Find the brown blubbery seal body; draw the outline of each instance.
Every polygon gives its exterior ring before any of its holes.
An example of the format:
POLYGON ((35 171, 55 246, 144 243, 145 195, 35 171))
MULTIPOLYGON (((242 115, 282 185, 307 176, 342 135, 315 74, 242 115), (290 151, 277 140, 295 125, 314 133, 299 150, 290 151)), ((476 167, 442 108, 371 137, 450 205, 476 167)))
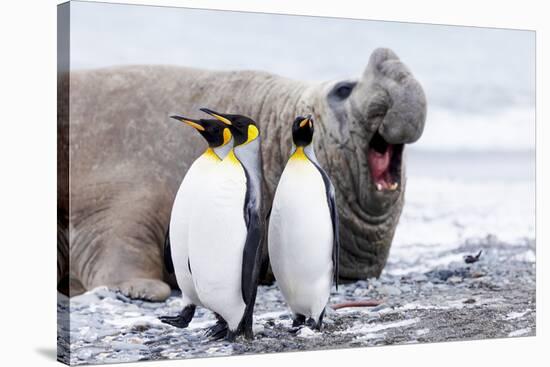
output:
MULTIPOLYGON (((219 72, 168 66, 131 66, 70 73, 69 139, 70 143, 70 204, 60 199, 59 216, 69 218, 69 227, 58 230, 58 274, 61 280, 69 274, 74 294, 101 285, 117 288, 130 297, 163 300, 170 292, 163 270, 162 248, 174 196, 188 167, 205 148, 205 143, 196 134, 169 119, 170 114, 182 113, 191 118, 205 117, 198 111, 200 107, 249 116, 259 124, 262 137, 262 151, 264 170, 264 201, 268 208, 291 147, 291 124, 296 116, 312 114, 317 126, 315 145, 318 159, 334 182, 341 223, 340 275, 345 281, 379 275, 385 265, 404 199, 405 178, 402 155, 403 145, 418 140, 423 130, 426 114, 426 100, 420 85, 392 51, 385 49, 374 50, 363 76, 357 80, 311 84, 257 71, 219 72), (371 148, 375 144, 380 152, 394 149, 390 164, 393 178, 399 186, 381 190, 373 180, 372 164, 383 161, 381 153, 376 156, 371 148), (64 258, 66 243, 70 243, 70 259, 64 258)), ((61 129, 62 136, 68 129, 61 129)))

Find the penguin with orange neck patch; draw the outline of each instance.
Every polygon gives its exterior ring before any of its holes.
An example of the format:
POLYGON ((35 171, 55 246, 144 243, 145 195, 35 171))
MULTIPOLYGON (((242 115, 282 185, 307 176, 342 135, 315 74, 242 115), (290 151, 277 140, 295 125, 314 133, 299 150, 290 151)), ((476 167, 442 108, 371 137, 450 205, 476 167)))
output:
POLYGON ((196 194, 202 204, 193 212, 189 234, 189 247, 190 267, 195 288, 202 304, 218 316, 218 323, 214 326, 216 337, 225 336, 226 340, 233 341, 241 333, 248 339, 253 338, 253 311, 256 294, 261 252, 261 242, 263 230, 263 221, 261 217, 261 196, 262 168, 259 131, 255 122, 246 116, 220 113, 203 108, 202 111, 209 114, 223 123, 230 129, 234 140, 233 147, 226 156, 210 174, 206 183, 196 194))
MULTIPOLYGON (((195 208, 202 205, 196 194, 198 191, 202 190, 209 176, 209 172, 217 166, 233 147, 233 138, 229 128, 223 123, 216 119, 191 119, 180 116, 170 116, 192 127, 207 141, 209 147, 193 163, 189 168, 177 192, 172 209, 169 227, 166 237, 164 251, 164 260, 167 271, 171 274, 175 274, 178 285, 182 292, 183 310, 177 316, 166 316, 160 317, 161 321, 176 327, 183 328, 187 327, 194 315, 196 306, 202 306, 194 286, 190 269, 189 246, 189 240, 190 220, 195 208)), ((216 329, 212 328, 212 333, 216 333, 216 329)))
POLYGON ((275 278, 281 291, 294 316, 293 328, 304 324, 321 331, 324 312, 328 302, 333 281, 337 284, 338 274, 338 251, 339 247, 338 228, 338 220, 334 188, 328 176, 318 163, 313 146, 314 124, 311 116, 296 118, 292 126, 293 145, 290 157, 282 174, 275 193, 269 221, 268 238, 269 257, 275 278))

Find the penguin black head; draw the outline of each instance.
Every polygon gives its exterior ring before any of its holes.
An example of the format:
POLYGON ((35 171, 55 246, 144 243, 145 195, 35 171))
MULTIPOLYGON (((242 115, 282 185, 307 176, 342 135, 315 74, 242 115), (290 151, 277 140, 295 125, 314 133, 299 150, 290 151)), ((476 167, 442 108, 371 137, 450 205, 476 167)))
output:
POLYGON ((216 119, 191 119, 181 116, 173 115, 172 118, 190 125, 198 131, 208 143, 211 148, 214 148, 222 146, 228 143, 231 139, 232 135, 229 128, 223 123, 216 119))
POLYGON ((255 122, 248 117, 242 115, 230 114, 222 114, 206 108, 201 108, 200 110, 214 117, 218 120, 222 122, 228 127, 229 127, 234 138, 234 146, 244 145, 256 139, 259 135, 259 131, 255 122))
POLYGON ((292 127, 292 133, 293 141, 296 147, 305 146, 311 144, 313 136, 314 131, 313 120, 311 115, 305 116, 307 117, 299 116, 294 120, 292 127))

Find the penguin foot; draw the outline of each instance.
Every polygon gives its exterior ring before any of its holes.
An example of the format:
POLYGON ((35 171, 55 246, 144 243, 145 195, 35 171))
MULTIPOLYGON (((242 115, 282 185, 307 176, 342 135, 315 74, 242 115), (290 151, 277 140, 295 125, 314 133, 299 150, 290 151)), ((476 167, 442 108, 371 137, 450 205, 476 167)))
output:
POLYGON ((162 316, 158 318, 162 322, 178 328, 186 328, 191 321, 194 315, 196 307, 195 305, 186 305, 178 316, 162 316))
POLYGON ((299 332, 298 331, 302 329, 303 327, 303 325, 295 327, 293 327, 289 329, 289 333, 295 335, 299 332))
POLYGON ((296 314, 293 319, 293 322, 292 327, 294 328, 304 325, 306 318, 304 315, 300 314, 296 314))
POLYGON ((254 339, 254 335, 251 325, 250 327, 246 327, 243 332, 245 339, 249 340, 253 340, 254 339))
POLYGON ((225 340, 229 342, 234 342, 238 334, 238 332, 237 331, 233 331, 228 329, 228 330, 225 336, 225 340))
POLYGON ((162 316, 158 318, 161 322, 165 323, 178 328, 186 328, 188 325, 188 321, 187 323, 183 321, 181 317, 179 315, 177 316, 162 316))
POLYGON ((218 319, 217 323, 205 331, 205 336, 211 339, 212 340, 219 340, 227 336, 228 331, 228 327, 226 322, 222 319, 218 319))
POLYGON ((308 319, 305 324, 305 325, 311 329, 316 329, 314 330, 321 331, 322 329, 322 319, 320 318, 321 319, 317 322, 312 318, 308 318, 308 319))
POLYGON ((321 331, 322 329, 323 320, 325 312, 325 309, 323 309, 319 316, 318 320, 316 321, 312 318, 310 316, 306 322, 306 326, 307 326, 318 331, 321 331))

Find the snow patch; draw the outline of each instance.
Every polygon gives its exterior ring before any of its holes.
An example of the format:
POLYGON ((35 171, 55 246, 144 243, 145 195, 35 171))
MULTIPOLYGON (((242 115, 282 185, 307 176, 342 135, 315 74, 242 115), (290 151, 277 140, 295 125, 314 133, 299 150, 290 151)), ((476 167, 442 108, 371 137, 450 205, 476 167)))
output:
POLYGON ((530 310, 526 310, 522 312, 511 312, 506 315, 505 320, 512 320, 520 318, 524 316, 528 313, 530 312, 530 310))
POLYGON ((339 332, 341 334, 363 334, 376 333, 376 332, 393 328, 407 327, 414 324, 419 322, 421 320, 418 318, 414 318, 412 319, 401 320, 399 321, 373 325, 371 324, 356 324, 351 328, 345 331, 339 332))
POLYGON ((313 330, 308 327, 303 327, 297 332, 296 336, 302 338, 311 338, 318 337, 322 334, 321 333, 313 330))
POLYGON ((531 330, 531 328, 527 327, 529 328, 525 328, 513 331, 508 334, 509 337, 515 337, 524 335, 530 332, 531 330))

